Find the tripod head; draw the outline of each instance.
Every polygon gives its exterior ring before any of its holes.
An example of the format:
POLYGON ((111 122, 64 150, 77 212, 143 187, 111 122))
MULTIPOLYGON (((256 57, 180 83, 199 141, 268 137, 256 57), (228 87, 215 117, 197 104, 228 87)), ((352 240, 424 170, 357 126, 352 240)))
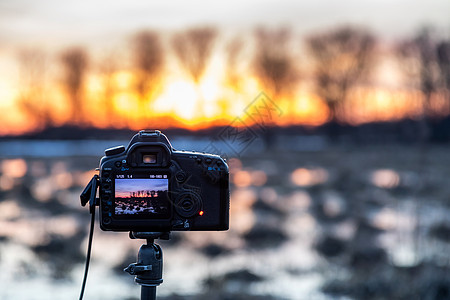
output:
POLYGON ((141 300, 148 299, 156 299, 156 287, 163 282, 162 276, 163 260, 162 250, 160 246, 154 243, 155 239, 169 240, 170 236, 170 232, 130 232, 129 235, 131 239, 145 239, 148 243, 142 245, 139 250, 137 262, 129 265, 124 271, 135 276, 135 282, 141 285, 141 300))
POLYGON ((129 234, 130 239, 140 239, 153 240, 158 239, 165 240, 169 240, 170 238, 170 232, 138 232, 130 231, 129 234))

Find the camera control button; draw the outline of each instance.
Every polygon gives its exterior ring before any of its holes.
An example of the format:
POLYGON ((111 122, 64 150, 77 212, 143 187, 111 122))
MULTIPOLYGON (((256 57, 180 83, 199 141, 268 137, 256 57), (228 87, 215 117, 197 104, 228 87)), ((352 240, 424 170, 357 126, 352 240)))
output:
POLYGON ((116 167, 119 168, 120 168, 120 167, 122 164, 122 162, 120 161, 116 161, 115 164, 116 167))
POLYGON ((207 164, 210 164, 212 161, 212 159, 210 158, 208 158, 205 160, 207 164))

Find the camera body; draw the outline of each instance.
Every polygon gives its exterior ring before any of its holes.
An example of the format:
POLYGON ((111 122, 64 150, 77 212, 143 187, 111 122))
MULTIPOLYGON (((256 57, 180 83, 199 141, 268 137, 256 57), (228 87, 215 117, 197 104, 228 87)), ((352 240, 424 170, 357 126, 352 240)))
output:
POLYGON ((229 172, 227 164, 220 156, 192 151, 178 151, 173 149, 167 137, 159 131, 141 131, 131 139, 128 147, 120 146, 105 150, 105 155, 100 162, 99 194, 100 198, 100 226, 102 230, 111 231, 121 231, 160 232, 192 230, 196 231, 227 230, 229 226, 229 172))

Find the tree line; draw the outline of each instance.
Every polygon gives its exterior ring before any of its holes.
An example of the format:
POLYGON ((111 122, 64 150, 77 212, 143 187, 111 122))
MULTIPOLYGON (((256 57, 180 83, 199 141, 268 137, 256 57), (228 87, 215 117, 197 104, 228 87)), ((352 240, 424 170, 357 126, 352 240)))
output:
MULTIPOLYGON (((172 34, 167 40, 158 31, 144 30, 133 35, 126 49, 130 57, 128 66, 116 52, 103 57, 101 61, 95 61, 85 47, 68 47, 52 59, 42 49, 21 49, 17 56, 20 78, 20 86, 17 102, 23 112, 41 127, 53 126, 55 122, 55 105, 49 97, 51 82, 49 71, 55 64, 61 69, 55 83, 63 91, 68 123, 75 125, 86 124, 90 111, 108 116, 113 120, 118 117, 111 101, 118 89, 114 76, 123 69, 128 69, 132 75, 132 83, 129 89, 136 95, 137 109, 142 112, 149 111, 149 106, 160 94, 168 74, 167 66, 170 59, 177 63, 178 68, 184 72, 196 88, 198 112, 203 113, 204 97, 199 86, 214 52, 219 50, 219 31, 212 27, 196 27, 172 34), (86 85, 90 73, 96 73, 100 79, 101 93, 96 96, 99 101, 95 107, 88 101, 86 85)), ((369 30, 348 26, 344 26, 310 34, 300 39, 295 36, 290 28, 257 28, 249 36, 243 35, 237 36, 220 47, 225 52, 224 59, 226 84, 238 94, 242 88, 241 84, 245 76, 253 76, 258 80, 261 90, 265 91, 274 101, 287 101, 288 105, 295 105, 295 92, 300 84, 308 81, 313 91, 328 107, 328 122, 345 122, 347 114, 353 113, 348 109, 350 96, 357 88, 373 85, 373 76, 380 61, 383 57, 382 41, 369 30)), ((413 36, 390 44, 387 51, 394 60, 396 67, 403 77, 405 88, 418 91, 421 99, 423 118, 432 118, 437 114, 448 115, 450 108, 450 39, 438 34, 430 28, 422 28, 413 36)), ((138 117, 144 119, 151 115, 151 111, 138 117)), ((225 110, 227 103, 218 103, 225 110)))

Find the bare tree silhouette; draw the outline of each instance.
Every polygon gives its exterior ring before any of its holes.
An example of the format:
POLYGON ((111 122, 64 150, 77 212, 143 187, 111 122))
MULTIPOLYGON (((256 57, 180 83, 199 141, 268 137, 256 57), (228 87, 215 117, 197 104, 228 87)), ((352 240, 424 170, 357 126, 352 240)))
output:
POLYGON ((243 56, 244 42, 241 36, 236 36, 227 43, 225 49, 225 75, 224 84, 227 88, 226 91, 218 101, 217 104, 219 107, 222 116, 225 116, 230 113, 231 102, 230 99, 236 99, 243 90, 243 85, 245 73, 246 69, 244 69, 246 60, 243 56))
POLYGON ((100 97, 100 101, 99 110, 96 114, 103 114, 104 120, 108 126, 114 125, 118 121, 113 101, 117 91, 117 88, 114 76, 119 69, 118 64, 117 53, 110 53, 104 57, 98 66, 98 71, 100 76, 102 87, 102 93, 100 97))
POLYGON ((42 127, 44 128, 52 125, 53 120, 52 119, 51 108, 48 97, 47 85, 48 67, 46 54, 42 50, 36 49, 26 49, 19 51, 18 57, 20 82, 18 103, 23 112, 30 118, 36 122, 38 127, 42 127))
POLYGON ((135 88, 139 98, 139 108, 141 112, 145 112, 149 111, 148 105, 156 96, 161 91, 162 74, 164 70, 164 52, 159 35, 156 31, 142 31, 136 34, 133 39, 133 57, 136 79, 135 88))
POLYGON ((290 94, 294 87, 297 80, 297 71, 295 67, 295 61, 291 52, 289 44, 292 36, 290 30, 286 28, 282 28, 277 30, 270 30, 262 28, 258 28, 255 32, 256 43, 254 63, 254 67, 256 74, 269 94, 276 98, 285 94, 290 94))
POLYGON ((429 139, 431 132, 430 119, 443 113, 448 114, 450 107, 450 42, 446 40, 440 40, 431 28, 425 27, 418 31, 414 37, 403 41, 397 46, 396 50, 397 56, 401 69, 406 76, 409 84, 412 88, 420 90, 422 95, 422 114, 420 122, 421 127, 418 137, 424 142, 429 139), (445 101, 439 105, 435 106, 435 99, 445 101))
POLYGON ((61 57, 61 62, 63 66, 64 72, 63 84, 69 97, 70 105, 70 112, 71 122, 75 124, 79 124, 84 121, 84 114, 83 91, 85 78, 87 73, 88 61, 88 56, 85 50, 79 47, 74 47, 64 51, 61 57))
POLYGON ((426 120, 432 113, 432 96, 437 91, 439 78, 439 66, 437 62, 437 58, 436 43, 432 37, 431 29, 427 28, 423 28, 416 36, 411 39, 401 42, 397 49, 398 56, 401 68, 406 75, 412 87, 417 88, 422 92, 423 96, 422 107, 423 105, 423 116, 426 120))
POLYGON ((226 50, 226 82, 228 86, 237 91, 241 89, 242 77, 242 73, 239 67, 240 57, 241 59, 242 51, 244 46, 244 42, 240 36, 237 36, 230 41, 227 45, 226 50))
MULTIPOLYGON (((295 67, 295 63, 290 46, 291 38, 291 31, 287 28, 271 30, 263 28, 258 28, 254 31, 254 35, 256 42, 253 62, 253 69, 260 82, 263 86, 264 91, 276 102, 280 102, 283 97, 287 96, 288 102, 288 111, 293 112, 294 99, 292 93, 294 87, 297 80, 297 71, 295 67)), ((263 134, 263 139, 267 150, 271 148, 275 145, 273 128, 275 125, 275 118, 264 120, 266 127, 263 134)))
POLYGON ((212 51, 217 34, 215 29, 207 27, 203 27, 201 28, 195 28, 179 33, 174 36, 172 45, 176 55, 180 63, 190 75, 195 83, 198 84, 206 68, 208 62, 211 56, 212 51))
POLYGON ((339 113, 344 103, 348 99, 348 95, 352 88, 369 77, 374 61, 375 39, 373 35, 365 30, 356 29, 351 27, 343 27, 332 31, 316 34, 307 38, 306 43, 311 57, 313 61, 317 94, 327 103, 329 110, 329 119, 334 122, 339 120, 339 113))
POLYGON ((213 47, 215 43, 217 35, 217 31, 213 28, 207 27, 200 27, 187 30, 174 35, 172 41, 172 45, 175 54, 181 66, 182 66, 192 79, 197 89, 198 98, 198 107, 197 111, 203 114, 204 110, 204 100, 199 85, 201 79, 205 71, 211 56, 213 47))
POLYGON ((440 68, 440 76, 441 84, 446 100, 449 110, 450 106, 450 40, 443 40, 438 43, 437 48, 437 56, 438 64, 440 68))

